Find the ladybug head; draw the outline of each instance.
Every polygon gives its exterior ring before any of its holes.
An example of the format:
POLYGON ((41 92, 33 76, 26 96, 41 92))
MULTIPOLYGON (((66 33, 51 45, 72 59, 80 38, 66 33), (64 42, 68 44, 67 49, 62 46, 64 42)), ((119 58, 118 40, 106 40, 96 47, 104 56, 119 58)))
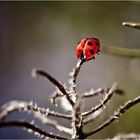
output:
POLYGON ((78 44, 76 48, 76 54, 77 58, 82 59, 84 58, 83 51, 85 44, 87 39, 83 39, 79 42, 78 43, 78 44))

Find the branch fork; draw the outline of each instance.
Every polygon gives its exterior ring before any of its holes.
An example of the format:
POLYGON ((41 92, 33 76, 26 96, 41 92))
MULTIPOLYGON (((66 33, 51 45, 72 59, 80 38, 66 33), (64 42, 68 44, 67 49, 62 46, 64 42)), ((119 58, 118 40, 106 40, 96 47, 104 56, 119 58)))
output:
MULTIPOLYGON (((87 125, 93 121, 98 119, 98 118, 106 108, 106 104, 109 104, 109 101, 112 99, 113 95, 123 95, 124 91, 118 88, 118 86, 115 82, 111 87, 104 89, 106 88, 99 88, 95 90, 91 90, 82 94, 77 93, 76 84, 78 75, 82 66, 85 62, 84 60, 79 60, 73 70, 70 74, 69 84, 69 88, 68 89, 51 75, 47 72, 42 70, 35 69, 32 71, 32 75, 36 77, 40 76, 48 80, 56 87, 56 91, 54 93, 51 98, 52 103, 56 105, 56 99, 60 99, 65 98, 69 104, 71 108, 71 112, 63 114, 55 111, 52 111, 48 108, 43 108, 39 107, 31 102, 22 101, 18 101, 14 100, 4 104, 0 109, 0 128, 7 127, 18 127, 25 128, 28 132, 32 133, 38 137, 41 138, 62 139, 71 140, 85 139, 94 134, 102 130, 113 123, 113 122, 117 120, 127 111, 132 107, 139 103, 140 103, 140 96, 128 101, 121 106, 115 111, 114 111, 113 115, 109 117, 110 118, 89 132, 85 132, 84 129, 87 125), (38 126, 34 123, 25 121, 16 120, 8 121, 7 118, 8 115, 16 111, 20 112, 20 111, 28 113, 29 112, 43 124, 52 127, 57 130, 61 132, 65 133, 69 135, 69 137, 61 136, 54 134, 51 132, 47 132, 38 126), (95 98, 99 95, 102 95, 103 97, 99 104, 96 105, 90 109, 83 112, 81 110, 81 106, 83 102, 89 98, 95 98), (54 117, 58 119, 65 119, 65 121, 69 121, 71 126, 67 127, 60 124, 56 121, 50 117, 54 117), (75 99, 72 98, 75 97, 75 99)), ((130 22, 126 22, 122 25, 138 29, 139 29, 139 24, 129 23, 130 22)), ((69 108, 68 107, 65 103, 65 108, 69 108)), ((113 52, 112 55, 114 51, 110 51, 113 52)))

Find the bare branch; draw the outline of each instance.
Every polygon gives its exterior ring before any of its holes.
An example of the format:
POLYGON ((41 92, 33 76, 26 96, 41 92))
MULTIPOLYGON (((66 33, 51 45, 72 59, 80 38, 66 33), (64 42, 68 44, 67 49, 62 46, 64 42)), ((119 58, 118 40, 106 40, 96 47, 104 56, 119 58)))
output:
POLYGON ((93 113, 87 118, 83 120, 82 125, 84 126, 94 121, 103 113, 103 109, 99 109, 101 110, 97 110, 93 115, 93 113))
POLYGON ((23 101, 11 101, 7 103, 2 106, 0 114, 0 120, 4 120, 6 116, 15 111, 21 111, 28 112, 28 111, 37 114, 35 113, 40 113, 41 115, 45 115, 47 118, 48 114, 49 116, 53 116, 66 119, 69 120, 70 120, 73 118, 69 115, 63 114, 52 111, 48 111, 50 110, 48 109, 41 108, 36 105, 33 105, 32 101, 31 103, 30 103, 23 101))
POLYGON ((137 97, 132 100, 127 101, 124 105, 119 107, 117 111, 113 112, 115 113, 109 118, 111 119, 109 119, 99 126, 91 131, 92 132, 86 133, 85 132, 85 137, 83 138, 86 138, 91 135, 103 129, 112 123, 116 120, 124 113, 129 109, 135 105, 139 103, 140 103, 140 96, 137 97))
POLYGON ((85 92, 82 96, 82 98, 85 98, 97 96, 97 95, 105 93, 105 89, 101 88, 95 90, 91 89, 89 92, 85 92))
MULTIPOLYGON (((139 140, 140 138, 140 134, 130 133, 128 134, 119 134, 116 136, 110 139, 113 140, 139 140)), ((109 139, 108 139, 106 140, 111 140, 109 139)))
POLYGON ((76 80, 79 73, 81 67, 84 62, 84 60, 79 60, 81 61, 78 61, 76 65, 73 69, 73 70, 70 74, 71 77, 69 81, 70 85, 70 93, 76 94, 76 80))
POLYGON ((63 95, 65 95, 67 99, 73 107, 74 105, 74 103, 69 95, 66 91, 63 85, 52 76, 48 73, 42 70, 36 70, 34 69, 32 73, 32 75, 37 76, 41 76, 48 79, 51 83, 52 83, 61 91, 63 95))
POLYGON ((64 132, 68 134, 72 135, 72 129, 68 128, 58 124, 57 121, 55 121, 51 119, 50 119, 43 115, 39 113, 35 113, 35 117, 39 119, 42 123, 50 126, 53 127, 61 132, 64 132))
MULTIPOLYGON (((82 97, 83 98, 93 97, 98 95, 101 94, 106 94, 106 92, 108 92, 110 88, 106 89, 102 88, 99 88, 95 90, 91 89, 90 91, 83 94, 82 97)), ((123 95, 124 93, 124 91, 120 89, 116 89, 115 92, 115 93, 119 95, 123 95)))
POLYGON ((0 128, 3 127, 12 127, 17 126, 15 127, 20 127, 24 128, 29 129, 29 131, 36 135, 40 136, 38 137, 43 137, 41 136, 46 137, 47 137, 55 139, 64 139, 68 140, 68 138, 60 137, 62 136, 55 135, 51 133, 49 133, 41 129, 35 125, 29 123, 24 121, 9 121, 3 122, 5 121, 0 121, 0 128))
POLYGON ((128 48, 121 47, 109 46, 103 45, 102 48, 102 53, 113 55, 121 56, 126 57, 140 57, 140 49, 128 48))
POLYGON ((101 108, 105 106, 105 105, 111 98, 117 89, 117 85, 116 84, 112 84, 114 85, 109 89, 108 93, 106 93, 104 98, 102 102, 98 105, 94 107, 90 110, 86 112, 82 113, 82 116, 85 117, 92 114, 93 113, 101 108))
POLYGON ((132 27, 130 28, 140 29, 140 23, 130 22, 123 22, 122 25, 125 26, 132 27))
POLYGON ((83 134, 82 127, 81 122, 82 124, 82 120, 80 119, 82 119, 80 111, 81 103, 82 99, 83 98, 79 97, 75 104, 73 112, 72 124, 73 132, 72 138, 75 139, 79 138, 77 139, 83 138, 81 137, 83 134))

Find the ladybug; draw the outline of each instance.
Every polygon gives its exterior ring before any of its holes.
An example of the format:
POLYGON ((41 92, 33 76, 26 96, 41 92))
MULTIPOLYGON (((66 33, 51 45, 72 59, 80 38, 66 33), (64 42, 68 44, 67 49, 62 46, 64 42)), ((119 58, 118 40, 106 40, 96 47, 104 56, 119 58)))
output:
POLYGON ((76 48, 76 55, 78 59, 83 59, 81 60, 87 61, 91 59, 95 59, 95 55, 99 53, 100 51, 100 43, 98 39, 96 38, 85 38, 87 39, 82 39, 78 44, 76 48))

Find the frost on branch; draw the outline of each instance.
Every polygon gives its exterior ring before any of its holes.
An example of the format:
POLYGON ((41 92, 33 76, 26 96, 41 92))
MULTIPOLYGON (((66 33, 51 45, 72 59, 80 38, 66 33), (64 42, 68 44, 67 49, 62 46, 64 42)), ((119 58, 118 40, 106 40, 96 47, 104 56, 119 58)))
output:
MULTIPOLYGON (((7 127, 19 127, 24 128, 27 132, 31 133, 40 138, 63 139, 69 140, 70 139, 76 140, 81 139, 85 139, 94 134, 104 129, 115 121, 119 119, 124 113, 132 107, 139 103, 140 103, 140 96, 128 101, 121 106, 105 121, 98 126, 94 128, 89 132, 85 132, 84 129, 87 125, 93 121, 97 120, 102 113, 106 111, 107 105, 108 103, 110 106, 110 101, 114 95, 123 95, 124 91, 118 87, 117 83, 112 84, 110 87, 104 88, 100 87, 97 89, 92 89, 82 94, 78 93, 76 85, 78 75, 81 69, 83 64, 87 63, 85 60, 80 60, 73 69, 71 73, 70 72, 69 87, 65 86, 49 73, 43 70, 34 69, 31 74, 36 77, 42 77, 46 80, 47 79, 52 85, 56 87, 56 89, 52 95, 50 99, 52 104, 59 106, 66 111, 64 114, 54 111, 49 108, 45 108, 39 107, 36 103, 23 101, 18 101, 16 100, 5 103, 0 109, 0 128, 7 127), (7 116, 15 111, 20 112, 28 113, 28 115, 33 115, 33 117, 39 120, 42 124, 53 128, 59 131, 67 134, 67 137, 52 133, 53 132, 48 132, 36 125, 36 121, 32 122, 17 120, 11 120, 9 121, 7 116), (88 110, 82 111, 81 107, 84 101, 90 98, 97 98, 99 95, 102 96, 102 100, 97 104, 88 110), (62 119, 69 122, 69 126, 64 126, 55 120, 62 119), (59 101, 59 104, 56 103, 59 101)), ((122 135, 119 137, 126 137, 139 138, 139 135, 122 135)), ((118 137, 117 135, 114 139, 118 137)))
POLYGON ((48 73, 42 70, 35 70, 33 71, 36 76, 41 76, 49 80, 56 88, 55 94, 50 97, 55 101, 58 97, 58 99, 64 101, 62 102, 66 104, 60 104, 64 107, 62 108, 63 110, 65 105, 66 109, 69 105, 70 111, 65 114, 60 113, 58 112, 52 111, 48 108, 43 108, 39 107, 36 103, 23 101, 11 101, 7 103, 6 103, 1 107, 0 114, 0 128, 5 127, 11 127, 13 126, 25 128, 27 131, 35 135, 40 138, 64 139, 84 139, 100 131, 112 123, 120 117, 131 107, 139 103, 140 103, 140 97, 136 97, 135 99, 130 100, 124 104, 125 105, 119 107, 117 111, 115 111, 111 117, 96 128, 89 132, 84 132, 83 128, 88 124, 94 120, 97 120, 98 118, 106 108, 106 104, 108 104, 114 94, 122 95, 125 94, 123 90, 119 89, 117 83, 115 83, 110 87, 106 88, 99 88, 95 90, 91 90, 82 94, 77 93, 76 86, 76 80, 81 67, 84 63, 78 62, 78 63, 74 68, 70 78, 72 82, 70 82, 70 87, 71 88, 67 89, 61 83, 48 73), (11 113, 16 111, 29 113, 27 114, 31 114, 41 122, 42 124, 47 125, 54 128, 61 132, 67 133, 70 137, 65 137, 54 134, 50 132, 47 132, 38 126, 34 123, 25 121, 20 121, 16 120, 10 121, 7 120, 7 116, 11 113), (89 110, 84 111, 86 112, 81 112, 81 106, 84 101, 84 99, 88 100, 89 96, 91 98, 95 98, 99 95, 102 95, 103 97, 102 101, 98 104, 93 107, 89 110), (50 118, 51 116, 61 119, 65 119, 65 120, 70 122, 71 124, 68 128, 60 124, 56 121, 50 118), (75 98, 72 97, 77 97, 75 98))

